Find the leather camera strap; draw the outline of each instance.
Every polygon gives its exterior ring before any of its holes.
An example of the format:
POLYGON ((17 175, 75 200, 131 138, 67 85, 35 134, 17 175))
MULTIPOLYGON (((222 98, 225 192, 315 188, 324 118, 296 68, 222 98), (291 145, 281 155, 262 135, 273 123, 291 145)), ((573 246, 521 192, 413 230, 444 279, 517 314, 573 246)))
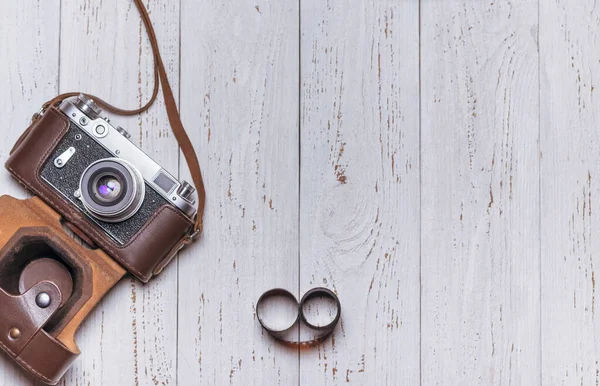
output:
MULTIPOLYGON (((171 128, 179 145, 188 165, 193 182, 197 191, 198 199, 198 212, 194 229, 194 236, 202 232, 202 221, 205 203, 205 189, 199 162, 195 151, 191 141, 183 126, 169 81, 159 49, 158 43, 154 29, 151 20, 142 0, 133 0, 139 11, 149 37, 153 52, 154 60, 154 88, 153 93, 150 99, 143 107, 133 110, 126 110, 118 108, 93 95, 85 93, 84 94, 91 98, 100 106, 104 109, 115 114, 127 116, 136 115, 149 109, 153 104, 157 97, 159 89, 159 84, 162 85, 162 89, 167 113, 171 128)), ((51 106, 55 106, 68 98, 78 96, 81 92, 69 92, 58 96, 43 105, 42 112, 51 106)))

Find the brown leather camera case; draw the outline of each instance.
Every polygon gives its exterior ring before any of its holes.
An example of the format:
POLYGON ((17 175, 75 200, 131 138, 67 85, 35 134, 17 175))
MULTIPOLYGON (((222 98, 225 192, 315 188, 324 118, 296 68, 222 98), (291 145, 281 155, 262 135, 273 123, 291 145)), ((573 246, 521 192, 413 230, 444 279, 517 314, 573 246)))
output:
POLYGON ((0 347, 28 372, 45 383, 56 384, 79 354, 74 335, 80 324, 101 299, 127 272, 100 249, 88 249, 63 230, 60 215, 37 197, 23 201, 7 196, 1 196, 0 204, 0 347), (68 269, 73 280, 73 292, 64 299, 52 273, 23 293, 19 293, 19 276, 25 266, 35 260, 49 257, 58 261, 68 269), (35 302, 39 293, 47 293, 51 300, 50 305, 44 309, 35 302))
POLYGON ((18 141, 5 166, 11 174, 30 190, 52 206, 100 247, 142 281, 147 282, 166 265, 179 249, 187 243, 189 234, 194 224, 174 206, 166 204, 157 211, 140 231, 126 245, 120 245, 97 226, 83 213, 40 177, 41 170, 56 147, 69 130, 69 120, 65 115, 54 107, 50 107, 26 132, 18 141))

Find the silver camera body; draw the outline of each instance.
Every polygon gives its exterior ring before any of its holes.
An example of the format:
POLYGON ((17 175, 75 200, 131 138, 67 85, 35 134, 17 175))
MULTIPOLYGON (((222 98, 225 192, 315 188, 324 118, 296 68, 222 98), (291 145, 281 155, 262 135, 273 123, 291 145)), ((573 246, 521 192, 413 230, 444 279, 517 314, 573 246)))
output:
POLYGON ((196 190, 186 181, 179 181, 129 140, 130 136, 124 128, 112 126, 108 118, 100 118, 101 110, 94 101, 84 95, 80 95, 75 101, 65 100, 58 109, 69 118, 71 126, 68 134, 56 150, 42 170, 41 177, 81 210, 115 240, 122 245, 127 243, 162 205, 169 203, 193 221, 197 214, 196 203, 193 197, 196 190))

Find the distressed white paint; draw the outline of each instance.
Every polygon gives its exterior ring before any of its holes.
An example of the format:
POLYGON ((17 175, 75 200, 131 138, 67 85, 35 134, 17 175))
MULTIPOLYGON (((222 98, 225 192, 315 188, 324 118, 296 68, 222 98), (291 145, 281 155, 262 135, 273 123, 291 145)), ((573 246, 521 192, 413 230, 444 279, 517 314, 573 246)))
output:
MULTIPOLYGON (((60 0, 40 1, 36 0, 15 1, 0 1, 0 80, 2 87, 0 94, 0 140, 0 158, 3 162, 8 156, 14 142, 29 125, 33 112, 39 109, 44 102, 58 92, 59 38, 59 10, 60 0)), ((10 194, 19 198, 27 197, 26 191, 6 172, 0 173, 1 194, 10 194)))
POLYGON ((303 292, 315 286, 325 286, 337 292, 343 305, 342 325, 326 343, 313 349, 301 351, 301 385, 413 385, 419 383, 419 258, 420 254, 419 221, 419 23, 418 2, 383 1, 370 3, 362 1, 302 1, 301 208, 300 250, 301 256, 300 283, 303 292))
POLYGON ((600 162, 600 126, 597 90, 600 67, 600 46, 598 42, 600 11, 594 1, 557 1, 540 4, 541 95, 543 99, 541 114, 541 155, 542 305, 543 384, 596 385, 600 380, 600 324, 596 314, 599 305, 596 293, 597 268, 599 264, 600 239, 598 233, 600 224, 596 208, 596 198, 599 194, 600 162))
POLYGON ((422 384, 481 385, 540 385, 540 264, 539 195, 537 1, 503 2, 456 1, 439 2, 423 1, 421 21, 422 181, 421 186, 422 212, 422 353, 422 384))
MULTIPOLYGON (((294 1, 257 1, 239 0, 223 2, 214 0, 200 2, 188 1, 183 3, 181 53, 181 115, 199 152, 208 194, 203 238, 192 249, 181 254, 179 261, 179 384, 222 385, 296 385, 298 380, 298 350, 279 344, 261 330, 255 318, 255 304, 261 294, 270 288, 281 287, 296 291, 298 287, 298 105, 299 48, 298 4, 294 1)), ((188 175, 182 158, 181 175, 188 175)))
MULTIPOLYGON (((147 286, 128 278, 112 291, 85 323, 78 338, 83 354, 61 384, 280 385, 555 385, 595 385, 599 380, 595 275, 598 253, 594 198, 600 191, 595 76, 600 73, 600 48, 597 43, 599 12, 593 0, 515 1, 415 0, 174 1, 147 0, 174 90, 180 92, 182 117, 201 158, 208 194, 204 237, 147 286), (259 329, 253 309, 260 293, 275 286, 303 292, 313 286, 326 286, 339 292, 343 308, 343 322, 334 336, 318 347, 300 351, 279 344, 259 329)), ((61 91, 85 90, 99 95, 121 107, 137 107, 151 95, 152 57, 145 32, 132 1, 21 0, 0 2, 1 163, 39 105, 61 91)), ((150 113, 127 119, 115 116, 113 121, 129 129, 135 142, 171 171, 188 176, 160 100, 150 113)), ((33 384, 3 355, 0 360, 0 385, 33 384)), ((5 173, 0 173, 1 193, 24 197, 27 193, 5 173)))

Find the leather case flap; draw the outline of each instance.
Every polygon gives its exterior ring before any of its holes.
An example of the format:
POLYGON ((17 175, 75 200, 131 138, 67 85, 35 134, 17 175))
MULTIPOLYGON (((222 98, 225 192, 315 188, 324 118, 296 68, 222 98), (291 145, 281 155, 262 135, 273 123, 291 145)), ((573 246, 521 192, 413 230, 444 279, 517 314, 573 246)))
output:
POLYGON ((61 294, 58 288, 52 283, 44 281, 37 284, 24 294, 16 296, 9 294, 0 288, 0 308, 1 312, 0 323, 0 341, 6 351, 14 357, 19 355, 24 347, 29 343, 31 339, 57 310, 61 301, 61 294), (39 307, 36 303, 36 296, 45 293, 51 298, 50 305, 45 308, 39 307))
POLYGON ((70 350, 46 332, 42 328, 56 312, 61 302, 61 294, 59 290, 52 282, 42 281, 23 294, 16 296, 8 293, 0 288, 0 347, 15 360, 18 364, 44 382, 50 384, 56 384, 79 354, 70 350), (35 299, 43 292, 50 297, 50 304, 46 307, 39 307, 35 299))
POLYGON ((22 351, 19 357, 15 358, 18 364, 46 383, 53 385, 57 384, 78 356, 80 352, 74 352, 70 350, 44 330, 39 330, 37 334, 32 338, 30 342, 22 351))

